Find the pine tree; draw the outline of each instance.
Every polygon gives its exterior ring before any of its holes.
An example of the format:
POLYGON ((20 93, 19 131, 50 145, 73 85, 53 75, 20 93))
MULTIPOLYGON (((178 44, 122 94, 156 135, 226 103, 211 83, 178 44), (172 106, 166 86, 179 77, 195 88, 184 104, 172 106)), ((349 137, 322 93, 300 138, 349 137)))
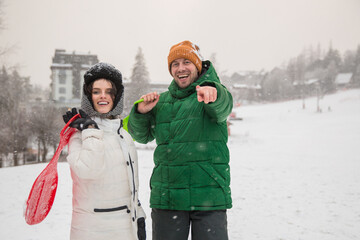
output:
POLYGON ((338 69, 337 65, 335 61, 331 61, 327 68, 326 69, 326 73, 323 79, 322 80, 323 88, 326 93, 330 93, 336 90, 335 81, 336 76, 338 73, 338 69))
POLYGON ((353 83, 355 87, 360 87, 360 45, 358 45, 357 50, 355 54, 354 66, 354 70, 353 83))
POLYGON ((341 72, 350 72, 354 73, 356 69, 355 56, 355 52, 347 50, 344 54, 343 60, 343 64, 341 68, 341 72))
POLYGON ((210 60, 213 65, 213 67, 218 71, 216 72, 220 72, 220 71, 217 60, 217 53, 212 53, 210 57, 210 60))
POLYGON ((150 89, 150 84, 149 73, 147 69, 144 56, 141 47, 139 47, 137 53, 135 57, 135 63, 132 70, 132 74, 130 78, 131 82, 129 88, 125 90, 125 106, 124 113, 126 114, 130 111, 132 107, 134 102, 140 98, 143 95, 148 93, 150 89))
POLYGON ((324 67, 327 68, 331 65, 329 64, 335 64, 335 67, 338 68, 342 65, 342 60, 340 54, 338 50, 332 48, 332 46, 330 46, 328 51, 324 59, 324 67))

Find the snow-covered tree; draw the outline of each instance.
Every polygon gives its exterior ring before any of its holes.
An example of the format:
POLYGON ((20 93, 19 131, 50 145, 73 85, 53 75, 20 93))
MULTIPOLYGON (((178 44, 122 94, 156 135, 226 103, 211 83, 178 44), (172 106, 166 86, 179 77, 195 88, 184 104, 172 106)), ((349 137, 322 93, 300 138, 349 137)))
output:
POLYGON ((331 61, 329 65, 328 65, 326 69, 326 73, 323 79, 322 78, 322 83, 323 87, 322 87, 326 93, 329 93, 334 91, 336 87, 335 84, 335 80, 336 76, 338 73, 338 69, 337 64, 335 61, 331 61))
POLYGON ((128 113, 132 106, 134 102, 140 98, 143 95, 149 92, 150 86, 149 87, 150 84, 149 73, 147 69, 145 60, 144 55, 141 48, 139 47, 137 53, 135 57, 135 63, 132 70, 132 74, 130 78, 131 82, 129 88, 125 90, 125 113, 128 113))
POLYGON ((350 72, 354 73, 355 69, 356 71, 355 54, 357 54, 353 51, 346 51, 344 54, 343 60, 343 64, 341 70, 341 72, 350 72))
POLYGON ((358 45, 355 55, 354 65, 354 70, 353 75, 354 73, 353 79, 353 83, 355 87, 360 87, 360 45, 358 45))
MULTIPOLYGON (((0 34, 2 30, 3 30, 5 26, 4 27, 3 14, 3 2, 4 1, 0 0, 0 34)), ((10 48, 4 46, 0 46, 0 57, 4 56, 10 49, 10 48)), ((1 57, 0 59, 1 61, 1 57)))
POLYGON ((2 154, 6 154, 10 153, 13 154, 13 160, 15 166, 19 165, 19 154, 25 150, 28 137, 28 127, 26 119, 27 119, 27 111, 25 105, 27 99, 28 85, 28 78, 23 78, 15 71, 9 76, 4 66, 0 75, 0 83, 1 87, 0 96, 0 107, 1 129, 2 129, 0 138, 2 138, 3 144, 6 144, 6 149, 1 149, 3 150, 2 154))
POLYGON ((212 53, 210 56, 209 60, 210 60, 213 65, 213 67, 217 70, 215 71, 220 72, 219 63, 218 65, 217 57, 217 53, 212 53))
POLYGON ((2 19, 3 13, 3 5, 2 0, 0 0, 0 32, 3 28, 3 17, 2 19))
POLYGON ((262 84, 262 94, 265 100, 276 101, 289 98, 289 93, 291 92, 292 86, 290 82, 287 78, 287 76, 286 71, 283 70, 279 68, 275 68, 269 73, 267 75, 264 80, 262 84))
MULTIPOLYGON (((59 135, 60 131, 64 124, 61 118, 61 113, 59 109, 58 109, 50 103, 47 104, 43 104, 35 107, 34 106, 31 112, 30 117, 29 125, 31 126, 31 131, 34 136, 38 142, 39 149, 41 153, 41 162, 47 162, 46 156, 50 147, 54 147, 54 151, 59 140, 59 135)), ((40 161, 39 157, 37 161, 40 161)))
POLYGON ((342 60, 340 54, 338 50, 334 49, 330 46, 330 47, 325 57, 324 58, 324 65, 326 68, 329 67, 330 64, 336 64, 334 65, 337 69, 338 68, 342 65, 342 60))

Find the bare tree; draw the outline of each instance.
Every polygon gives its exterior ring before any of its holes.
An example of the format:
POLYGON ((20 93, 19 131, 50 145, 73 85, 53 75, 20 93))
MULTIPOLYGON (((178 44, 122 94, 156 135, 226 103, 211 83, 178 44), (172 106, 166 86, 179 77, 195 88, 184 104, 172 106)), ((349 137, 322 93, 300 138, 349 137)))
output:
POLYGON ((4 26, 3 25, 3 16, 2 18, 3 14, 3 4, 2 0, 0 0, 0 32, 2 30, 4 26))
MULTIPOLYGON (((1 32, 4 28, 3 15, 3 4, 2 0, 0 0, 0 34, 1 32)), ((5 54, 7 51, 5 47, 1 46, 0 47, 0 57, 4 55, 5 55, 5 54)))
POLYGON ((0 122, 0 169, 3 165, 3 163, 6 157, 10 152, 11 150, 9 144, 10 141, 8 136, 10 136, 10 129, 8 125, 8 121, 7 123, 4 118, 5 116, 5 111, 7 111, 8 107, 8 101, 6 91, 4 84, 8 82, 9 77, 5 68, 4 66, 0 71, 0 85, 3 87, 0 87, 0 118, 2 119, 0 122))
MULTIPOLYGON (((39 155, 41 151, 41 162, 46 162, 47 161, 46 157, 50 147, 56 146, 59 141, 59 135, 60 131, 64 124, 62 120, 60 110, 50 103, 48 104, 40 104, 32 109, 32 114, 31 112, 29 124, 31 128, 32 133, 36 138, 38 142, 39 146, 39 155)), ((37 161, 40 161, 39 157, 37 161)))
MULTIPOLYGON (((4 57, 9 53, 15 49, 16 45, 14 44, 11 46, 0 46, 0 63, 2 64, 3 61, 1 61, 6 59, 4 57)), ((5 29, 5 25, 3 16, 4 10, 3 12, 4 7, 3 2, 4 1, 0 0, 0 34, 1 36, 1 32, 5 29)))
MULTIPOLYGON (((3 20, 2 15, 3 17, 3 10, 2 12, 3 6, 2 0, 0 0, 0 33, 3 29, 3 20)), ((3 49, 0 45, 0 56, 2 56, 4 54, 3 49)))
POLYGON ((26 113, 25 101, 27 100, 28 85, 27 83, 29 79, 21 77, 15 70, 11 75, 8 75, 4 66, 0 75, 0 82, 1 86, 0 91, 0 116, 2 120, 2 136, 0 136, 7 147, 1 152, 4 154, 12 153, 15 166, 19 165, 19 154, 25 150, 28 138, 28 128, 25 123, 27 118, 26 113))

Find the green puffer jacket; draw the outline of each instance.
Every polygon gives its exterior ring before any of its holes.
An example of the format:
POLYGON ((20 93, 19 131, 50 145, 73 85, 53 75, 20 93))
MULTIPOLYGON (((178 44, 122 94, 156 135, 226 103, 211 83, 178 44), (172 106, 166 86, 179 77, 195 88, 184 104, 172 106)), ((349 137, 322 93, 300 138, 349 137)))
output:
POLYGON ((151 192, 150 207, 154 208, 174 210, 210 210, 227 209, 232 207, 230 184, 229 151, 226 144, 228 139, 226 119, 232 110, 233 102, 231 94, 220 82, 215 70, 209 61, 203 61, 203 72, 199 79, 184 89, 180 89, 173 79, 168 92, 162 93, 156 106, 148 114, 141 114, 137 112, 137 105, 134 106, 130 114, 128 125, 129 132, 134 139, 140 143, 146 143, 156 139, 157 146, 153 156, 155 165, 150 182, 151 192), (214 86, 217 90, 217 100, 209 105, 197 101, 196 85, 205 86, 214 86))

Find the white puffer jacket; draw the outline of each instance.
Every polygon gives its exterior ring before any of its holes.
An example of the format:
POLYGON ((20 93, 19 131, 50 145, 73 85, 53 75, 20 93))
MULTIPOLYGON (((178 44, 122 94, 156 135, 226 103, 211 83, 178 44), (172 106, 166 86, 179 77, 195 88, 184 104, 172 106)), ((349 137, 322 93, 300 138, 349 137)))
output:
POLYGON ((116 119, 112 120, 106 119, 94 118, 100 129, 86 129, 81 132, 76 132, 71 138, 69 144, 69 154, 67 158, 70 165, 72 180, 73 178, 73 210, 70 240, 84 240, 125 239, 129 240, 133 239, 137 239, 137 219, 146 216, 138 200, 138 166, 137 153, 131 136, 121 127, 121 119, 116 119))

